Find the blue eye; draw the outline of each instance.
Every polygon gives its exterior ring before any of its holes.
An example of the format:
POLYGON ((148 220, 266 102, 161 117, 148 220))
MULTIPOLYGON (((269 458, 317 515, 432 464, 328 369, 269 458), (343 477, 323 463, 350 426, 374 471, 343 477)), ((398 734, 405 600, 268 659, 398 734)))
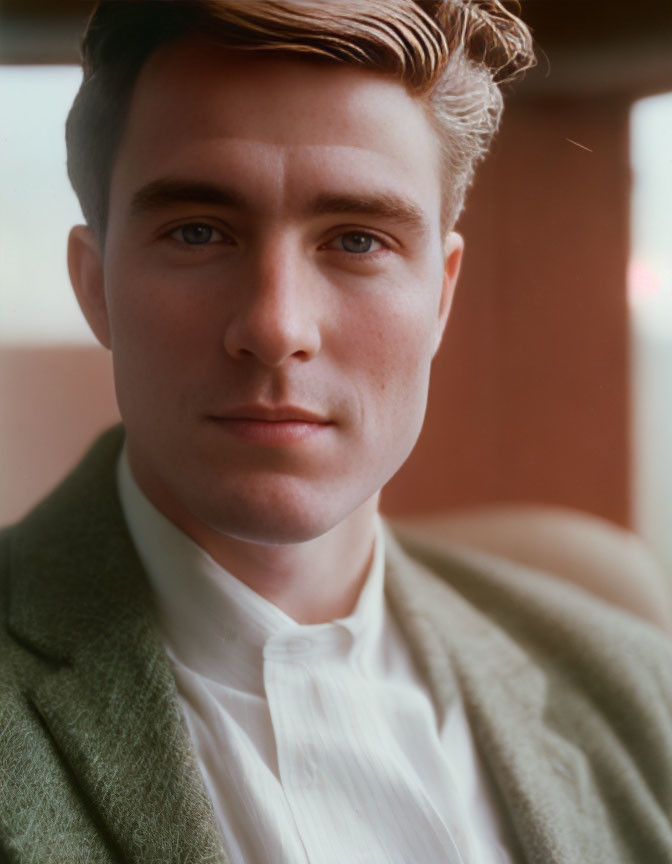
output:
POLYGON ((191 246, 202 245, 206 245, 210 243, 214 240, 220 240, 222 235, 210 225, 198 223, 181 226, 170 235, 175 239, 191 246))
POLYGON ((382 245, 376 238, 369 234, 360 232, 351 232, 340 236, 339 241, 342 249, 346 252, 353 254, 365 254, 372 251, 377 251, 373 248, 376 243, 378 248, 382 245))

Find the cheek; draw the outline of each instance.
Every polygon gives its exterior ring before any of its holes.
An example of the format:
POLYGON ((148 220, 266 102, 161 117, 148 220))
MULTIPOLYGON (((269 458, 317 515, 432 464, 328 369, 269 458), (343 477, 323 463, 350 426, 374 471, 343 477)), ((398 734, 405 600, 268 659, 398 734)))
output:
POLYGON ((356 380, 366 369, 366 381, 362 382, 363 396, 370 403, 363 405, 365 416, 369 416, 371 434, 380 435, 392 423, 396 428, 396 434, 408 433, 415 440, 420 429, 425 410, 431 362, 436 335, 436 317, 428 308, 411 303, 377 309, 377 314, 369 317, 362 316, 357 330, 359 337, 353 351, 352 373, 356 380))
POLYGON ((109 307, 113 354, 119 355, 134 374, 172 368, 174 375, 190 367, 203 356, 210 341, 208 337, 209 330, 214 332, 216 323, 213 311, 203 302, 198 303, 199 292, 185 292, 182 286, 171 284, 170 274, 165 274, 160 278, 139 268, 118 268, 109 274, 109 307))
POLYGON ((360 459, 351 454, 352 464, 358 464, 361 478, 371 488, 381 489, 404 463, 415 445, 422 427, 426 407, 431 357, 430 342, 426 318, 385 314, 380 317, 378 328, 369 328, 360 345, 359 368, 352 366, 352 377, 359 382, 358 392, 359 412, 363 420, 358 439, 360 459), (366 378, 361 377, 366 369, 366 378))
POLYGON ((171 412, 187 416, 195 381, 202 381, 207 339, 196 324, 192 310, 169 303, 165 285, 159 287, 126 271, 116 273, 110 283, 110 319, 115 386, 120 412, 126 423, 134 427, 150 425, 171 412))

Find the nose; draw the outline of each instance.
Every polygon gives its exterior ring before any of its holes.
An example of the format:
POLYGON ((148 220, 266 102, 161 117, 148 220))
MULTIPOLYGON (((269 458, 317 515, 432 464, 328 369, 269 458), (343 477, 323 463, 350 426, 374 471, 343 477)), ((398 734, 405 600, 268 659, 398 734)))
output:
POLYGON ((280 366, 291 358, 303 361, 309 360, 319 352, 321 345, 319 302, 314 282, 315 276, 302 252, 291 244, 278 241, 267 243, 265 247, 248 254, 235 290, 235 306, 227 322, 223 343, 228 354, 235 359, 255 358, 266 366, 280 366))

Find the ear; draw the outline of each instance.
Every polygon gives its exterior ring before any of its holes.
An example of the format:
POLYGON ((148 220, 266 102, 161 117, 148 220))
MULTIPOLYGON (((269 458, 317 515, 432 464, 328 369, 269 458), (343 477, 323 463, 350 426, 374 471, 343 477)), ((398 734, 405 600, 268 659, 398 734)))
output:
POLYGON ((68 252, 67 257, 70 280, 80 307, 91 329, 98 340, 105 348, 111 348, 107 305, 104 291, 103 258, 100 241, 88 226, 78 225, 71 229, 68 241, 68 252))
POLYGON ((455 232, 450 232, 446 237, 444 245, 444 274, 439 309, 437 337, 434 353, 438 350, 447 324, 461 265, 464 247, 463 237, 455 232))

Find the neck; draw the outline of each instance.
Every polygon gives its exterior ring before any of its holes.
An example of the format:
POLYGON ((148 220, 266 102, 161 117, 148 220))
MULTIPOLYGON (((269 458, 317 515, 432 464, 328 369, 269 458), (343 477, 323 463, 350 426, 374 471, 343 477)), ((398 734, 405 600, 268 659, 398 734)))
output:
POLYGON ((281 545, 240 539, 220 532, 189 516, 183 508, 170 507, 170 497, 154 494, 152 484, 143 483, 131 463, 131 472, 137 484, 154 507, 209 554, 215 561, 257 593, 275 605, 300 624, 319 624, 348 616, 354 609, 373 560, 378 493, 372 496, 329 531, 309 541, 281 545))
POLYGON ((282 546, 253 543, 221 535, 207 539, 193 537, 217 562, 259 594, 281 609, 300 624, 317 624, 345 617, 353 612, 372 562, 375 538, 375 517, 377 500, 369 501, 330 531, 310 541, 282 546))

